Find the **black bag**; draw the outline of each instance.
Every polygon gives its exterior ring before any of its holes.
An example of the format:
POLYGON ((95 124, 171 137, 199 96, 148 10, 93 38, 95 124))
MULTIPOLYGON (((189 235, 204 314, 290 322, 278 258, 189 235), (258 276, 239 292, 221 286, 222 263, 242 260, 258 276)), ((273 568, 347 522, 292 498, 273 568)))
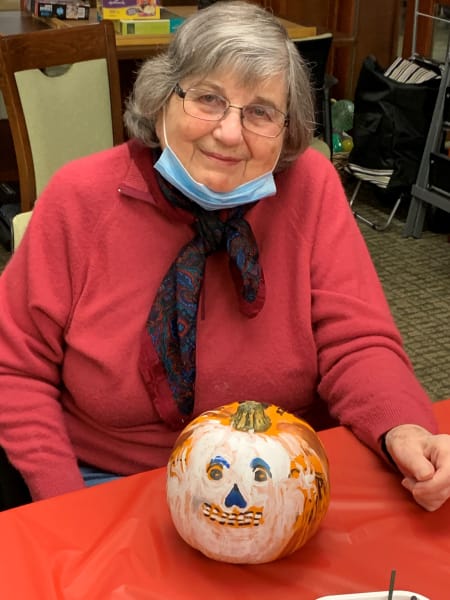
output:
POLYGON ((0 205, 0 242, 9 252, 11 249, 11 236, 12 220, 14 216, 20 212, 20 205, 17 201, 17 203, 5 204, 0 205))
POLYGON ((31 502, 31 496, 27 487, 21 475, 10 463, 3 448, 0 447, 0 511, 7 510, 31 502))
POLYGON ((352 164, 371 170, 392 171, 386 189, 397 194, 407 190, 415 182, 431 120, 439 86, 440 80, 434 79, 421 83, 404 83, 396 81, 384 75, 384 71, 373 56, 368 56, 362 65, 355 92, 353 129, 352 133, 354 146, 349 156, 349 168, 352 164))

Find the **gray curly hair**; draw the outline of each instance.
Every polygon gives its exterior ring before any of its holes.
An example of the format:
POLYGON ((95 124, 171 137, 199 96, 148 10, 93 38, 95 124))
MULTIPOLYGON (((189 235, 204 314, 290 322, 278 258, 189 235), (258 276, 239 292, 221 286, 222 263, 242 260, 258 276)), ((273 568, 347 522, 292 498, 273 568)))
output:
POLYGON ((198 11, 188 18, 177 31, 171 43, 166 51, 145 61, 140 68, 132 92, 127 100, 124 120, 129 136, 137 138, 150 147, 158 147, 160 143, 155 130, 158 115, 172 94, 176 84, 189 76, 204 76, 218 69, 228 68, 239 77, 245 87, 252 85, 279 74, 285 78, 287 89, 288 125, 276 171, 284 169, 310 144, 314 127, 314 113, 312 92, 308 70, 295 46, 289 39, 286 31, 275 17, 265 9, 241 0, 218 1, 209 7, 198 11))

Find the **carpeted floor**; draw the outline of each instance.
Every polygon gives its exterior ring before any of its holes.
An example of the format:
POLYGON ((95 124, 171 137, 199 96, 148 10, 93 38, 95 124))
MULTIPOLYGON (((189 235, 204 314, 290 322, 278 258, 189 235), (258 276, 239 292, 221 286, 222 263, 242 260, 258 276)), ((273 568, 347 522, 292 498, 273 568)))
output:
MULTIPOLYGON (((379 232, 362 222, 358 221, 361 231, 364 236, 383 286, 394 317, 404 340, 405 347, 413 363, 416 374, 433 400, 438 400, 450 397, 449 365, 450 361, 450 246, 448 233, 434 233, 426 229, 420 239, 402 237, 408 205, 400 206, 397 216, 386 231, 379 232)), ((384 224, 392 206, 384 204, 373 190, 373 186, 367 184, 361 188, 362 193, 352 207, 365 217, 380 224, 384 224)), ((349 197, 354 185, 352 181, 345 181, 349 197)))
MULTIPOLYGON (((434 401, 450 397, 449 365, 450 361, 450 245, 447 234, 439 234, 425 231, 419 240, 402 237, 406 207, 400 207, 399 218, 394 218, 387 231, 379 232, 359 221, 360 228, 365 238, 386 293, 392 312, 403 337, 406 348, 413 363, 417 375, 431 397, 434 401)), ((354 208, 369 219, 384 222, 391 207, 386 207, 370 186, 366 185, 362 187, 354 208)), ((0 244, 0 274, 10 255, 8 251, 0 244)), ((343 176, 346 189, 350 195, 354 183, 343 176)))

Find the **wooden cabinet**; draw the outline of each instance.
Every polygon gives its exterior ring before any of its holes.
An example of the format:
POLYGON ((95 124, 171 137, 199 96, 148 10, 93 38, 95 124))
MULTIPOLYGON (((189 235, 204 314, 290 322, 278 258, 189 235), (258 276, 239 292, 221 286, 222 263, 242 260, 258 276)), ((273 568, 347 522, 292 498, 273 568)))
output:
POLYGON ((368 54, 373 54, 380 64, 387 67, 397 54, 400 15, 401 11, 401 0, 296 0, 271 0, 272 9, 276 15, 307 25, 312 24, 318 26, 320 30, 333 32, 334 39, 329 66, 329 71, 338 78, 339 82, 333 89, 333 95, 338 98, 353 99, 355 87, 362 63, 368 54))

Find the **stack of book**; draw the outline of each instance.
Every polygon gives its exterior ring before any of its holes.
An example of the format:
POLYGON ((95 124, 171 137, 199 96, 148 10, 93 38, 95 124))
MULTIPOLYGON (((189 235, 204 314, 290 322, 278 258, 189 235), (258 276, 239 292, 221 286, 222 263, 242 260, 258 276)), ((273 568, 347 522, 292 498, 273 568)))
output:
POLYGON ((183 21, 184 19, 159 6, 158 0, 97 0, 97 15, 99 20, 106 19, 113 20, 116 32, 122 35, 130 35, 139 34, 144 35, 169 34, 175 31, 183 21))
POLYGON ((440 77, 440 73, 436 72, 436 68, 431 65, 427 65, 424 58, 421 64, 416 60, 399 57, 394 60, 394 61, 386 70, 384 74, 391 79, 400 82, 411 84, 416 84, 423 83, 430 80, 435 79, 440 77))
POLYGON ((56 18, 64 20, 89 20, 89 15, 90 5, 88 1, 80 0, 25 0, 22 6, 23 10, 35 16, 45 18, 56 18))

